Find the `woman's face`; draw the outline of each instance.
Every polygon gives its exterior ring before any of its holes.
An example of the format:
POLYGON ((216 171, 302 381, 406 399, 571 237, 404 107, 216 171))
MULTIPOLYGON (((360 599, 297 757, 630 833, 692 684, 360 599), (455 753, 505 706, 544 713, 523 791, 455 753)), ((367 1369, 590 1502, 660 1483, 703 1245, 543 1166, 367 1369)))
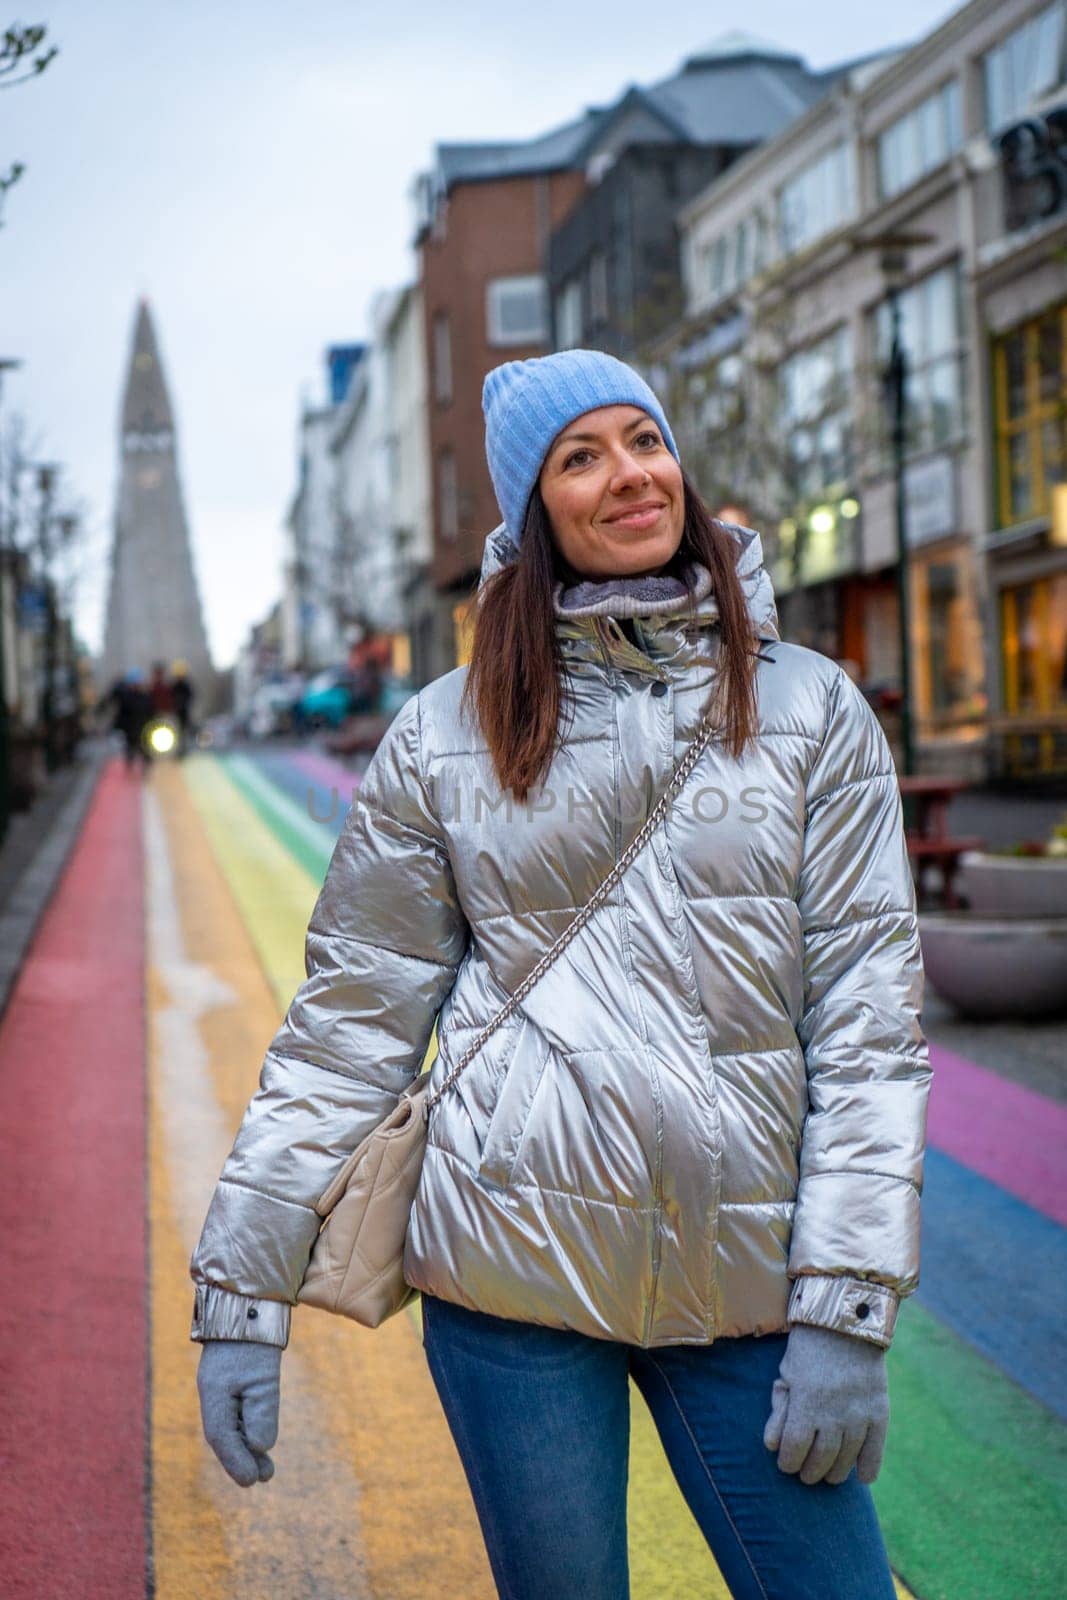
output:
POLYGON ((678 550, 684 525, 684 495, 680 466, 666 446, 660 428, 643 410, 631 405, 612 405, 588 411, 566 427, 553 442, 542 468, 539 485, 558 550, 571 568, 583 578, 651 575, 662 570, 678 550))

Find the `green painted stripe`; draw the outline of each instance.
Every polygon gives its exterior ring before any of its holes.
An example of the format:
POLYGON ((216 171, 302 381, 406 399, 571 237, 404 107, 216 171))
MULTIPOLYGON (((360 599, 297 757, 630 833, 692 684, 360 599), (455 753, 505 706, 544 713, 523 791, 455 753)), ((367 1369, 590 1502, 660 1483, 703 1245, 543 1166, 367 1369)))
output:
POLYGON ((320 885, 325 877, 335 842, 334 838, 297 806, 288 795, 259 771, 247 758, 235 754, 221 758, 225 773, 299 863, 320 885))
POLYGON ((922 1600, 1062 1600, 1067 1560, 1067 1432, 1055 1417, 914 1301, 903 1308, 889 1358, 892 1415, 886 1459, 874 1493, 893 1566, 922 1600))
POLYGON ((189 756, 182 764, 183 777, 218 864, 227 883, 271 987, 281 1018, 304 977, 304 944, 306 927, 322 880, 302 866, 259 812, 222 762, 212 755, 189 756))

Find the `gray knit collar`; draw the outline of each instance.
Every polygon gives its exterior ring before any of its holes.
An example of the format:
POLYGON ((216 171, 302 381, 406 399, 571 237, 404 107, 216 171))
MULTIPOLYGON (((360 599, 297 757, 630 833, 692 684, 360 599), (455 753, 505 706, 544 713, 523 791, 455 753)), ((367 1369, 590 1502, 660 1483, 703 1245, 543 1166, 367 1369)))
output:
POLYGON ((712 589, 712 578, 705 565, 693 562, 688 569, 692 590, 676 575, 618 576, 603 580, 586 579, 568 586, 561 581, 556 582, 553 589, 554 610, 557 617, 572 619, 597 616, 610 616, 617 619, 658 615, 673 615, 707 598, 712 589))
MULTIPOLYGON (((598 627, 597 616, 603 611, 617 618, 636 615, 653 619, 643 631, 646 644, 669 650, 684 637, 693 621, 702 629, 715 626, 719 618, 717 599, 707 569, 694 561, 689 570, 695 584, 692 619, 688 614, 691 601, 678 577, 609 580, 601 584, 555 585, 554 600, 558 628, 570 646, 592 645, 598 627), (620 591, 620 586, 640 585, 640 597, 620 591), (657 586, 647 599, 647 585, 657 586)), ((737 547, 736 568, 751 621, 762 638, 779 638, 777 611, 772 584, 763 562, 762 542, 757 530, 719 520, 719 524, 733 536, 737 547)), ((485 537, 479 584, 481 589, 495 573, 518 558, 518 549, 502 523, 485 537)))

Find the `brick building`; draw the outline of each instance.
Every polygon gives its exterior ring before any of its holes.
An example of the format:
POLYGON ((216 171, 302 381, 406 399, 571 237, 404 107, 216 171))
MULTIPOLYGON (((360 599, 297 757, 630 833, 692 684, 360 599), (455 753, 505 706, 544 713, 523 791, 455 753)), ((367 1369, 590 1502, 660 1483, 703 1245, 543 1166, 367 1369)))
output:
POLYGON ((585 188, 585 177, 577 159, 598 114, 590 114, 537 140, 511 145, 438 146, 434 170, 417 181, 419 213, 416 239, 425 328, 434 552, 430 576, 436 596, 437 626, 428 662, 432 675, 448 670, 463 653, 464 614, 479 568, 485 535, 500 520, 485 463, 481 387, 485 373, 500 362, 545 354, 550 347, 548 306, 543 267, 549 237, 585 188))

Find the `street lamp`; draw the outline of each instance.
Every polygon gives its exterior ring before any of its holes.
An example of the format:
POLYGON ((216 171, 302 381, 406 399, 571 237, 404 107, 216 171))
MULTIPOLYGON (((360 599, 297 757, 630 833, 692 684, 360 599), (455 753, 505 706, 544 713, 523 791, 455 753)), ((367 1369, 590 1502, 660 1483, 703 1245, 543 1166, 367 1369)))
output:
POLYGON ((901 330, 900 294, 907 276, 909 250, 935 242, 929 233, 900 231, 868 236, 853 242, 856 249, 878 249, 885 282, 890 326, 890 352, 883 374, 883 388, 889 417, 893 459, 898 595, 898 622, 901 692, 901 771, 906 776, 913 774, 915 762, 912 693, 909 579, 910 575, 905 478, 908 363, 901 330))

